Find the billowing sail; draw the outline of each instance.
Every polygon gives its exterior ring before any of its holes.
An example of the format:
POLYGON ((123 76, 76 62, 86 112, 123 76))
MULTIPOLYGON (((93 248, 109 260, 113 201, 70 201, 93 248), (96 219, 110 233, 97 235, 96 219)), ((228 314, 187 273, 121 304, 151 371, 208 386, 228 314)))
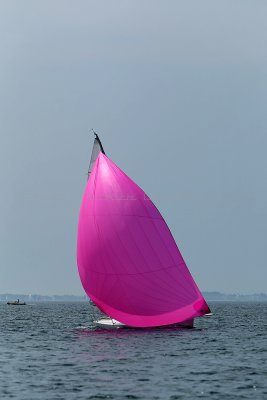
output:
POLYGON ((105 155, 100 152, 95 163, 86 187, 81 206, 78 229, 77 258, 79 272, 82 284, 87 294, 101 310, 111 317, 129 326, 142 327, 162 326, 177 323, 209 313, 208 306, 193 279, 186 265, 167 225, 157 209, 141 188, 137 185, 105 155))

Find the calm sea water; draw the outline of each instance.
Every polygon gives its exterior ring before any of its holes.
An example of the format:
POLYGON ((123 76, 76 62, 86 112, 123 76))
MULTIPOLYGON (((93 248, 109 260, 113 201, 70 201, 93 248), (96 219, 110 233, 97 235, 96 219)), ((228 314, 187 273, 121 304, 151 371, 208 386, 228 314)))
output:
POLYGON ((267 346, 267 303, 219 303, 210 303, 214 316, 210 318, 201 318, 197 320, 194 329, 185 330, 173 329, 119 330, 107 331, 94 328, 93 321, 99 314, 96 308, 86 303, 40 303, 19 307, 0 304, 0 399, 7 399, 97 399, 261 399, 267 399, 267 368, 266 364, 267 346))

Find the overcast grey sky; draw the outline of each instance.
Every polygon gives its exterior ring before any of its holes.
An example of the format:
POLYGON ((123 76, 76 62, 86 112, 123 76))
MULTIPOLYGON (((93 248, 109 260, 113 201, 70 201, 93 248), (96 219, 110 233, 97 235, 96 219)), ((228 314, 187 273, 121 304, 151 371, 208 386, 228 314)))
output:
POLYGON ((92 127, 100 134, 107 155, 146 191, 163 214, 196 281, 201 290, 248 293, 267 291, 266 251, 267 247, 267 190, 266 183, 267 115, 266 108, 267 86, 267 2, 262 0, 187 1, 127 0, 86 1, 74 0, 16 1, 0 0, 0 186, 0 292, 55 294, 83 294, 76 266, 76 241, 77 221, 93 139, 89 132, 92 127))

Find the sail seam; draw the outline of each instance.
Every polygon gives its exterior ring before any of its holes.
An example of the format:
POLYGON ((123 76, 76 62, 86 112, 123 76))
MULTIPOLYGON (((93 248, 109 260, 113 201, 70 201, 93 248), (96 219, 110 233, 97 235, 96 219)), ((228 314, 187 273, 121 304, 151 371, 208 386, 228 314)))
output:
POLYGON ((152 217, 145 215, 126 214, 112 213, 110 214, 96 214, 97 217, 107 217, 111 215, 121 216, 128 217, 135 217, 151 219, 158 220, 162 220, 162 217, 152 217))
POLYGON ((161 268, 154 270, 147 271, 134 273, 126 273, 122 272, 116 273, 109 273, 98 271, 96 271, 92 269, 89 270, 95 273, 111 275, 139 275, 153 273, 159 271, 166 270, 172 268, 178 267, 184 263, 180 263, 182 264, 177 264, 170 266, 161 268))

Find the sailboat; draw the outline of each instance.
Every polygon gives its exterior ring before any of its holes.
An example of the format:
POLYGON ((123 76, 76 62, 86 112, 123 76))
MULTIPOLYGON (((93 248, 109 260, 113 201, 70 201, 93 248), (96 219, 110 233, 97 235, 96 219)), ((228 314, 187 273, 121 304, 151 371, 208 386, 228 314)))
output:
POLYGON ((22 302, 18 299, 14 301, 7 301, 7 305, 26 305, 26 302, 24 301, 22 302))
POLYGON ((183 258, 167 225, 157 208, 143 190, 124 173, 105 153, 101 142, 96 132, 93 147, 88 173, 88 178, 81 204, 78 226, 77 251, 77 263, 81 282, 86 293, 95 304, 107 317, 95 322, 97 326, 104 327, 131 327, 140 328, 157 327, 173 325, 192 327, 195 318, 209 314, 210 310, 188 269, 183 258))

